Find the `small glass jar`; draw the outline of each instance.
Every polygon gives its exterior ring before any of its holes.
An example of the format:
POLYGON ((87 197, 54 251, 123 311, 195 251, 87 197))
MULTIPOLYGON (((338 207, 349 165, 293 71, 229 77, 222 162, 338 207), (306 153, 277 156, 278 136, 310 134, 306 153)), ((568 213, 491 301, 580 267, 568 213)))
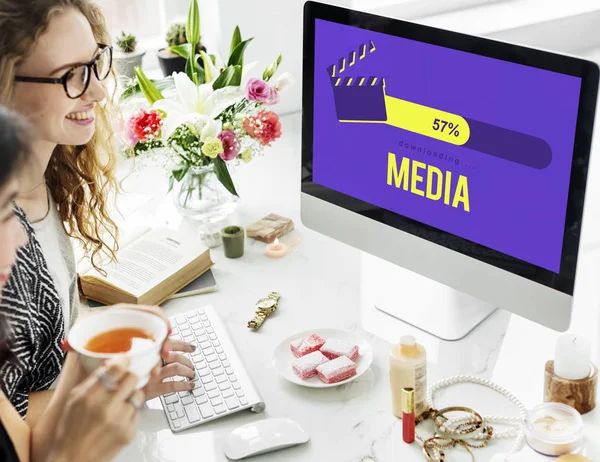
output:
POLYGON ((583 447, 583 421, 581 415, 572 407, 559 403, 543 403, 530 410, 525 425, 525 434, 526 440, 530 447, 537 452, 547 456, 558 456, 570 454, 579 454, 583 447))

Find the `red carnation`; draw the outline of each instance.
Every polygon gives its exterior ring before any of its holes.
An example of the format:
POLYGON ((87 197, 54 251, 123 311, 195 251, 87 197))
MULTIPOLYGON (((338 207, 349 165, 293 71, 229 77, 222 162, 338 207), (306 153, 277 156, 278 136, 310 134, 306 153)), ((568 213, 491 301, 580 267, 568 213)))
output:
POLYGON ((163 122, 159 113, 154 110, 147 111, 142 109, 136 114, 131 117, 128 123, 129 133, 132 142, 137 143, 141 141, 146 141, 158 135, 161 129, 163 122))
POLYGON ((244 120, 243 125, 248 134, 258 139, 264 146, 270 146, 270 144, 281 136, 281 124, 277 114, 271 111, 262 110, 255 116, 249 116, 244 120))

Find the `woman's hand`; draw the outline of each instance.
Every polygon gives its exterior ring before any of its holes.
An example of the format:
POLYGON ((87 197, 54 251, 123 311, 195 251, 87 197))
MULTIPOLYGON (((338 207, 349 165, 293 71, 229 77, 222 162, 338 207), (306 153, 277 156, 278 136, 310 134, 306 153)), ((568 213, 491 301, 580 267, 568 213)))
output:
POLYGON ((56 425, 55 437, 50 460, 60 462, 66 461, 87 460, 98 462, 110 461, 132 440, 137 428, 138 409, 145 399, 142 391, 134 391, 138 378, 127 371, 128 361, 124 356, 101 367, 69 392, 63 411, 56 425))
POLYGON ((179 353, 192 353, 197 347, 179 340, 166 339, 161 355, 163 359, 154 370, 148 383, 144 389, 147 399, 152 399, 165 394, 183 391, 190 391, 194 388, 192 381, 195 377, 195 373, 193 363, 186 357, 179 353), (190 380, 167 381, 163 383, 163 380, 176 376, 189 379, 190 380))

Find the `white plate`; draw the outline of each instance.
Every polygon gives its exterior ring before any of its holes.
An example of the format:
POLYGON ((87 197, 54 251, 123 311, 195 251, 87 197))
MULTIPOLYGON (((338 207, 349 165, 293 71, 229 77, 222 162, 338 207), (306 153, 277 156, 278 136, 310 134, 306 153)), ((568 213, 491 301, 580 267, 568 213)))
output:
POLYGON ((274 350, 272 362, 276 370, 282 377, 291 382, 303 386, 315 388, 326 388, 338 386, 351 382, 360 376, 369 369, 373 359, 373 351, 371 345, 364 339, 360 336, 352 332, 336 329, 325 328, 306 331, 295 334, 282 341, 274 350), (331 384, 327 384, 323 382, 316 376, 303 380, 294 373, 292 367, 293 362, 297 359, 290 350, 290 343, 295 340, 307 336, 311 334, 316 334, 326 340, 335 339, 358 345, 359 349, 359 356, 356 361, 357 367, 357 372, 354 376, 342 381, 331 384))

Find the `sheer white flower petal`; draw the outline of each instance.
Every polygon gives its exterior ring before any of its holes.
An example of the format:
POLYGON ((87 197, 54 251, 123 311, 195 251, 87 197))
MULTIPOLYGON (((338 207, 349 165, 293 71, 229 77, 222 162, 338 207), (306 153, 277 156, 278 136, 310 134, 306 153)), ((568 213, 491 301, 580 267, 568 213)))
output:
POLYGON ((201 136, 201 141, 205 141, 209 137, 216 137, 222 130, 222 122, 219 120, 214 120, 210 119, 205 125, 202 131, 201 136))
POLYGON ((178 95, 181 102, 187 109, 188 112, 199 112, 199 92, 198 88, 190 78, 184 73, 179 72, 173 75, 174 80, 178 95))

